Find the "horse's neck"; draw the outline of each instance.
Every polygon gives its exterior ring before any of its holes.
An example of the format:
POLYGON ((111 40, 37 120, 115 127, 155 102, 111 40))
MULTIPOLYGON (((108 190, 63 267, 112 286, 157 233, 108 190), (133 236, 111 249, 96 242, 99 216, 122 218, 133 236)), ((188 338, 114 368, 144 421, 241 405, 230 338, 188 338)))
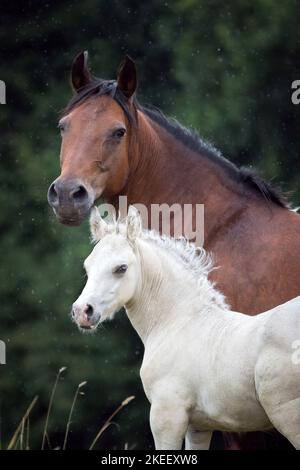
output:
POLYGON ((140 282, 133 299, 126 307, 128 316, 133 326, 145 344, 149 338, 158 337, 162 338, 172 332, 176 333, 189 322, 199 318, 200 314, 204 322, 206 318, 207 303, 211 305, 214 301, 201 295, 196 278, 177 260, 160 248, 143 239, 138 241, 137 250, 140 261, 140 282))
POLYGON ((164 129, 154 122, 143 113, 139 112, 139 138, 133 146, 134 149, 131 156, 131 169, 125 191, 128 204, 142 203, 148 207, 152 204, 158 204, 165 203, 171 205, 175 203, 184 204, 205 204, 205 230, 204 237, 207 242, 213 237, 217 229, 219 218, 222 225, 242 211, 245 205, 243 199, 238 194, 238 189, 234 187, 234 183, 226 173, 222 166, 191 150, 164 129))

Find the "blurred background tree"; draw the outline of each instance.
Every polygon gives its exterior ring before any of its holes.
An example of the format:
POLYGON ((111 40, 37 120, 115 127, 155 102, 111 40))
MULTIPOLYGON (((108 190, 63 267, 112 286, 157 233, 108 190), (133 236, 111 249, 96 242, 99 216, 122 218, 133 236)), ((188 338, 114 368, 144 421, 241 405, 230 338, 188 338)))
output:
POLYGON ((34 395, 39 394, 39 401, 31 416, 31 447, 39 447, 51 387, 58 369, 65 365, 68 369, 59 384, 49 428, 52 446, 61 445, 71 401, 78 383, 86 379, 88 383, 76 406, 69 443, 69 447, 86 448, 107 416, 128 395, 137 397, 116 419, 119 425, 110 428, 99 443, 99 448, 151 448, 153 444, 148 425, 148 404, 143 393, 138 373, 143 347, 123 315, 93 336, 80 335, 68 317, 70 306, 82 287, 84 280, 82 261, 90 249, 87 223, 79 228, 67 228, 58 224, 47 205, 46 194, 49 183, 58 175, 60 141, 56 127, 59 113, 70 97, 69 72, 73 57, 81 50, 89 49, 93 72, 104 78, 114 78, 118 64, 126 52, 136 59, 139 73, 139 98, 141 102, 154 104, 183 123, 198 129, 203 137, 211 141, 238 165, 256 165, 267 178, 283 183, 283 188, 293 192, 291 197, 296 206, 300 201, 299 126, 300 107, 291 104, 291 82, 300 78, 300 39, 298 1, 280 2, 261 0, 227 2, 195 0, 175 0, 171 2, 127 0, 100 0, 45 2, 32 0, 1 4, 0 55, 0 78, 7 84, 7 104, 0 106, 1 250, 0 287, 1 297, 0 338, 7 343, 7 366, 0 366, 0 412, 2 433, 1 440, 4 446, 34 395))

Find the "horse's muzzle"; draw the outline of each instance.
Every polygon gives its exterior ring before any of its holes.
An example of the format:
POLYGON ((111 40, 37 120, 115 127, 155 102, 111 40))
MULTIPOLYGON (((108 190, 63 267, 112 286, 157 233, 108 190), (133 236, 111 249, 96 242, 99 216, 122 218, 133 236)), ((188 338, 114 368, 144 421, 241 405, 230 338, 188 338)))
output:
POLYGON ((59 222, 66 225, 80 225, 82 222, 88 215, 94 203, 94 197, 84 184, 79 179, 65 179, 59 178, 50 185, 47 196, 49 205, 51 206, 59 222))

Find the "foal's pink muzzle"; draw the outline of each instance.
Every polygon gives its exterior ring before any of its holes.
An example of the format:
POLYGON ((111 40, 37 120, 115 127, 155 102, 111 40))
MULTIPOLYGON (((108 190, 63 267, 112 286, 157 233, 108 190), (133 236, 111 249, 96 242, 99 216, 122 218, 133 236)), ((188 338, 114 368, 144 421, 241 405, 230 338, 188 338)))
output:
POLYGON ((87 329, 92 329, 96 326, 97 320, 95 317, 94 313, 94 309, 91 304, 76 305, 76 303, 73 305, 71 314, 73 319, 77 324, 80 328, 87 329))

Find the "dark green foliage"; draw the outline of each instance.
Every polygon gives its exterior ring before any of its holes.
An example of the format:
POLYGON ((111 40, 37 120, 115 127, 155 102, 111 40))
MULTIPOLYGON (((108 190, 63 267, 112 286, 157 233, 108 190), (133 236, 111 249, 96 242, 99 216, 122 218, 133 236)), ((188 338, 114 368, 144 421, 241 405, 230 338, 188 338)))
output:
POLYGON ((139 447, 152 446, 148 423, 148 405, 143 393, 138 372, 142 354, 142 346, 126 320, 119 315, 115 322, 107 325, 94 336, 80 335, 68 317, 69 310, 84 282, 82 261, 90 249, 87 223, 79 228, 67 228, 59 225, 47 205, 46 194, 49 183, 58 175, 60 139, 56 128, 58 115, 70 97, 69 70, 74 54, 88 48, 94 73, 104 78, 114 78, 118 64, 126 52, 136 59, 139 73, 139 98, 141 102, 155 104, 184 123, 200 130, 202 136, 212 141, 237 164, 257 165, 267 177, 284 182, 284 189, 294 191, 294 203, 299 202, 299 124, 300 108, 291 104, 291 82, 300 78, 300 43, 298 1, 280 2, 268 0, 226 2, 191 0, 175 0, 171 2, 126 0, 100 0, 45 2, 33 1, 27 2, 7 2, 1 8, 0 49, 0 78, 7 84, 7 105, 0 106, 1 250, 0 280, 1 300, 0 338, 7 343, 7 366, 0 366, 0 389, 2 433, 8 439, 34 395, 39 394, 39 402, 31 417, 32 447, 38 447, 52 384, 60 366, 69 368, 59 385, 49 429, 53 445, 61 445, 64 429, 73 395, 79 382, 87 379, 86 394, 77 402, 70 440, 71 447, 87 447, 105 418, 127 396, 136 394, 136 399, 115 419, 121 426, 110 428, 99 445, 105 447, 124 448, 125 444, 139 447))

